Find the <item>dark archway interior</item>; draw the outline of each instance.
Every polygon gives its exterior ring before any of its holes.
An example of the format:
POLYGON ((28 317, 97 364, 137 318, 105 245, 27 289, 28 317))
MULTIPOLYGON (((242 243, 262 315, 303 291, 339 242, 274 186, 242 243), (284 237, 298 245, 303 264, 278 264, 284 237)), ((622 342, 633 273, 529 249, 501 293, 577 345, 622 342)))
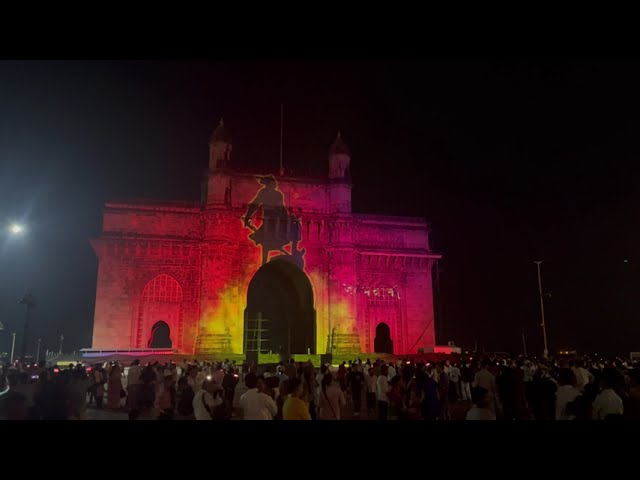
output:
POLYGON ((375 353, 382 353, 393 354, 393 343, 390 334, 390 328, 388 324, 382 322, 376 326, 376 336, 374 340, 374 347, 375 353))
POLYGON ((309 279, 301 269, 289 261, 276 258, 263 266, 256 272, 248 288, 247 307, 245 311, 245 352, 259 350, 263 353, 271 352, 284 355, 306 353, 309 348, 311 353, 315 354, 316 338, 315 311, 313 305, 313 292, 309 279), (258 342, 259 334, 255 331, 259 326, 257 321, 259 313, 263 320, 261 333, 262 341, 258 342))
POLYGON ((149 341, 149 348, 172 348, 172 341, 170 337, 170 327, 165 321, 159 321, 154 324, 152 328, 151 337, 149 341))

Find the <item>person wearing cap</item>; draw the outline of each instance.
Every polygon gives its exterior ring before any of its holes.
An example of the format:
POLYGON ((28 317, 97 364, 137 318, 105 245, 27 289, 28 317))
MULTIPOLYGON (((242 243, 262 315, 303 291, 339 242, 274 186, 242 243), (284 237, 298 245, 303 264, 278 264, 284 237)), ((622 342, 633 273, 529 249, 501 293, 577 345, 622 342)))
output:
POLYGON ((214 409, 223 403, 220 393, 223 390, 215 384, 212 380, 205 380, 202 385, 202 387, 195 395, 193 401, 193 407, 196 420, 214 420, 214 409))

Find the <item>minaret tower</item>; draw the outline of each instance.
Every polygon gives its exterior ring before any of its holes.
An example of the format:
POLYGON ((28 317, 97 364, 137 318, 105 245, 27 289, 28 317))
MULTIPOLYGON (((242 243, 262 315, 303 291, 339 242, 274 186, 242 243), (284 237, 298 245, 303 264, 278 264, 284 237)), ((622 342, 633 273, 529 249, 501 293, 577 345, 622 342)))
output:
POLYGON ((339 131, 335 140, 331 146, 329 152, 329 176, 331 184, 331 213, 351 213, 351 191, 352 187, 350 177, 350 152, 347 146, 342 139, 339 131))

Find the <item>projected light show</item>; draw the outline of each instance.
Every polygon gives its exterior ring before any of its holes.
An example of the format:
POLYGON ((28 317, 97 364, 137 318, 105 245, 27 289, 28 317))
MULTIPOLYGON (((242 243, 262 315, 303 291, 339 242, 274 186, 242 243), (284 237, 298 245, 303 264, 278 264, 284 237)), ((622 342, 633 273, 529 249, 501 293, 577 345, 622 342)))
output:
POLYGON ((184 354, 242 354, 251 351, 283 355, 304 354, 415 353, 421 348, 434 346, 432 267, 440 256, 429 249, 429 228, 425 219, 353 213, 351 209, 352 181, 350 171, 351 153, 339 133, 328 154, 328 174, 323 178, 298 176, 285 172, 247 172, 233 167, 231 137, 222 120, 210 139, 207 185, 201 203, 157 201, 122 201, 105 203, 102 236, 91 240, 99 261, 92 349, 126 349, 169 348, 184 354))

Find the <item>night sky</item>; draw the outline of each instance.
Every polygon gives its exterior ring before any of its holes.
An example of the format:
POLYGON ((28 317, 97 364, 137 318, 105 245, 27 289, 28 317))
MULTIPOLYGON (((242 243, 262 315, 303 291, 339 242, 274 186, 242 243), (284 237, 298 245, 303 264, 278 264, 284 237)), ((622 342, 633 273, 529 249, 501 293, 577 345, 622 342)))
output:
POLYGON ((208 165, 208 137, 222 115, 233 137, 235 165, 278 168, 280 102, 285 104, 284 163, 297 172, 327 172, 327 150, 339 129, 352 152, 353 208, 356 212, 426 217, 433 229, 432 247, 442 254, 443 328, 439 336, 468 348, 476 341, 488 351, 521 351, 523 328, 530 353, 542 350, 535 258, 543 258, 543 285, 552 296, 546 304, 550 349, 576 349, 581 352, 640 352, 640 235, 637 185, 640 174, 640 65, 635 63, 365 62, 230 62, 0 61, 0 221, 23 220, 29 227, 28 235, 18 239, 0 235, 0 320, 6 327, 0 334, 0 351, 10 351, 11 330, 21 331, 24 312, 18 300, 29 288, 39 301, 33 315, 31 352, 35 354, 35 338, 43 338, 43 349, 57 348, 56 331, 63 331, 66 351, 90 346, 98 262, 87 240, 100 234, 102 205, 109 198, 199 199, 201 177, 208 165))

